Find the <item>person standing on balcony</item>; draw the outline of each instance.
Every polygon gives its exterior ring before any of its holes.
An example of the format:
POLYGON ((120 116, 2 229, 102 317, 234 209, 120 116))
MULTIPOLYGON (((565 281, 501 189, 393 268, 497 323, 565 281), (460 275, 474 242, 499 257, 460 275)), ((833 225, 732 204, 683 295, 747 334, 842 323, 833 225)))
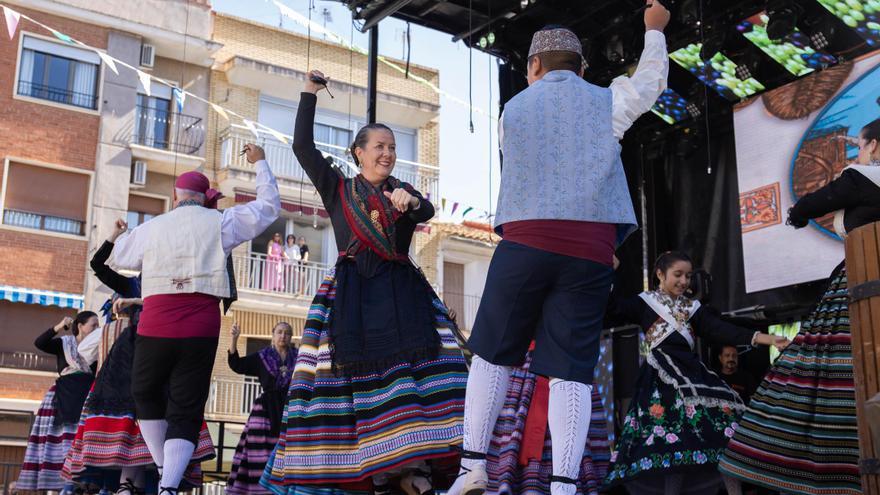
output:
POLYGON ((300 236, 297 244, 300 250, 299 273, 299 293, 306 294, 308 290, 307 285, 308 275, 308 268, 307 268, 310 256, 309 253, 309 248, 304 237, 300 236))
POLYGON ((267 253, 264 276, 264 290, 271 291, 282 291, 284 288, 284 261, 287 257, 282 241, 282 237, 281 233, 275 233, 269 242, 267 248, 267 253))
POLYGON ((80 353, 80 346, 86 337, 100 327, 97 314, 91 311, 82 311, 74 318, 66 317, 59 323, 42 334, 35 340, 34 345, 39 350, 56 356, 59 377, 49 389, 40 405, 29 435, 24 460, 16 486, 17 491, 61 491, 65 486, 61 471, 64 459, 74 439, 84 401, 94 378, 95 360, 89 360, 80 353), (69 332, 60 336, 61 332, 69 332))
POLYGON ((527 76, 529 87, 507 102, 499 123, 499 140, 504 158, 495 227, 503 239, 493 254, 482 299, 468 346, 475 354, 469 375, 461 472, 466 495, 484 494, 488 483, 485 458, 496 419, 501 411, 513 368, 522 365, 531 341, 536 340, 530 371, 550 379, 549 426, 553 440, 551 495, 574 495, 591 416, 590 401, 594 368, 598 358, 602 319, 612 280, 612 258, 615 249, 637 226, 620 154, 619 141, 635 120, 650 109, 667 84, 668 58, 663 31, 671 16, 659 0, 648 0, 644 13, 645 45, 635 74, 614 79, 609 89, 595 86, 582 79, 586 66, 579 37, 568 29, 551 25, 534 34, 528 56, 527 76))
POLYGON ((392 479, 399 477, 400 487, 410 494, 433 494, 432 477, 439 479, 438 465, 456 462, 461 439, 466 364, 453 334, 454 326, 445 308, 419 269, 407 257, 416 225, 432 218, 435 209, 420 193, 391 175, 396 162, 395 139, 389 127, 373 123, 359 130, 350 151, 362 173, 353 178, 343 178, 329 165, 315 145, 313 131, 318 91, 324 87, 310 80, 324 75, 312 70, 299 104, 292 149, 316 188, 330 217, 340 254, 335 267, 323 281, 309 311, 289 391, 288 404, 277 446, 268 463, 260 484, 280 495, 317 491, 324 487, 391 493, 392 479))
MULTIPOLYGON (((155 465, 137 424, 134 400, 131 393, 132 369, 137 324, 142 308, 140 278, 121 275, 106 264, 116 240, 126 229, 126 223, 118 219, 110 236, 92 257, 90 264, 97 278, 114 292, 110 314, 118 318, 123 318, 129 323, 115 340, 103 362, 82 408, 79 427, 71 447, 64 461, 63 476, 78 485, 115 492, 119 495, 137 495, 147 491, 155 494, 158 483, 155 465)), ((184 477, 187 487, 199 487, 203 483, 197 464, 215 457, 214 448, 207 427, 203 424, 193 461, 184 477)))
POLYGON ((298 295, 300 291, 298 284, 298 266, 301 259, 301 252, 299 247, 296 242, 296 236, 293 234, 287 234, 286 241, 284 249, 286 257, 286 266, 287 292, 298 295))
POLYGON ((293 330, 290 324, 282 321, 277 323, 273 329, 271 345, 257 352, 241 357, 238 351, 238 342, 241 332, 239 325, 234 323, 231 330, 232 342, 228 357, 229 367, 237 373, 258 378, 262 389, 262 394, 256 398, 235 451, 226 489, 228 495, 267 494, 272 493, 260 485, 259 481, 270 454, 278 439, 285 401, 297 354, 296 347, 291 345, 293 330))
POLYGON ((141 270, 144 305, 138 325, 132 375, 132 392, 136 405, 140 431, 161 474, 160 493, 175 494, 196 447, 210 386, 210 381, 220 330, 219 300, 235 296, 229 254, 235 247, 258 236, 278 218, 281 208, 278 187, 261 147, 249 143, 244 149, 248 162, 256 164, 256 200, 231 207, 221 213, 215 210, 220 193, 211 188, 207 177, 195 171, 182 174, 175 182, 174 209, 137 227, 116 242, 110 262, 116 269, 141 270))

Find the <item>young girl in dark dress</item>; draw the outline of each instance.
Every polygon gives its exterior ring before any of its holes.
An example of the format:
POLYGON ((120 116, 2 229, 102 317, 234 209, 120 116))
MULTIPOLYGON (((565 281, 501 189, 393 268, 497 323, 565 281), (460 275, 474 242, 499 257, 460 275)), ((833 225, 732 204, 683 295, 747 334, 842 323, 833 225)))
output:
MULTIPOLYGON (((696 485, 704 477, 710 490, 717 487, 717 464, 720 455, 737 426, 737 421, 745 407, 738 395, 717 375, 705 366, 696 352, 696 337, 704 338, 717 345, 774 345, 782 349, 787 343, 786 339, 744 329, 722 321, 711 309, 686 296, 693 268, 690 260, 684 253, 668 252, 660 256, 655 265, 655 273, 660 282, 658 289, 625 299, 612 298, 607 308, 612 320, 641 325, 650 349, 637 380, 635 396, 623 423, 623 428, 612 457, 613 462, 606 480, 608 485, 626 484, 631 493, 663 492, 667 495, 680 493, 683 476, 687 473, 689 486, 696 485)), ((728 487, 728 492, 739 492, 738 483, 732 482, 728 487)))
MULTIPOLYGON (((460 445, 467 369, 446 310, 419 269, 409 260, 408 253, 417 224, 431 219, 435 209, 417 190, 391 176, 396 160, 394 137, 389 127, 374 123, 360 130, 350 151, 362 172, 354 178, 344 178, 331 167, 314 144, 313 129, 318 90, 323 88, 308 78, 298 108, 293 147, 298 160, 316 188, 331 219, 340 253, 335 269, 325 278, 310 308, 296 362, 278 445, 269 460, 261 484, 278 494, 329 493, 339 489, 389 493, 392 477, 401 476, 401 487, 409 493, 427 494, 432 492, 432 468, 446 461, 454 471, 460 445)), ((309 76, 323 76, 315 70, 309 76)))
POLYGON ((292 328, 288 322, 280 322, 272 329, 272 344, 257 352, 241 357, 238 351, 238 341, 241 331, 237 323, 232 326, 232 343, 228 358, 229 367, 237 373, 258 378, 263 392, 255 401, 236 449, 226 488, 227 494, 235 495, 254 494, 267 494, 272 493, 260 485, 259 481, 269 456, 277 441, 288 388, 296 359, 296 348, 291 346, 292 328))

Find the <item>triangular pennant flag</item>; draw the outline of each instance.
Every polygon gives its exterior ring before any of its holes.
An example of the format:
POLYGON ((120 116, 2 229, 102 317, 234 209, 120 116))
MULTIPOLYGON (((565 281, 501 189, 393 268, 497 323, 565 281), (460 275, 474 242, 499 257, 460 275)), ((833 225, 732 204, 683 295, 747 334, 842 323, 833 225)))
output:
POLYGON ((186 97, 186 92, 178 88, 174 87, 173 86, 172 90, 177 106, 178 113, 182 113, 184 104, 186 97))
POLYGON ((467 216, 467 214, 474 210, 474 208, 472 207, 467 207, 463 212, 462 216, 463 218, 467 216))
POLYGON ((442 198, 441 201, 441 211, 445 211, 446 206, 446 202, 447 202, 446 198, 442 198))
POLYGON ((451 214, 454 215, 459 205, 458 201, 453 204, 453 206, 451 214))
POLYGON ((246 127, 251 131, 256 138, 260 137, 258 133, 257 129, 253 122, 247 119, 243 119, 243 122, 246 127))
POLYGON ((11 41, 13 39, 20 19, 20 14, 6 6, 3 6, 7 29, 11 41))
POLYGON ((278 140, 284 144, 288 144, 288 140, 286 136, 282 133, 266 126, 261 125, 261 127, 278 140))
POLYGON ((216 104, 212 103, 210 103, 210 104, 214 111, 218 113, 221 116, 228 121, 230 121, 229 116, 224 108, 216 104))
POLYGON ((151 96, 151 79, 150 75, 142 71, 136 69, 136 72, 139 79, 142 87, 147 97, 151 96))
POLYGON ((74 44, 74 40, 69 36, 63 33, 59 32, 55 30, 50 30, 54 36, 60 40, 70 44, 74 44))
POLYGON ((102 51, 96 50, 97 55, 100 57, 104 64, 106 64, 117 76, 119 73, 115 63, 115 59, 102 51))

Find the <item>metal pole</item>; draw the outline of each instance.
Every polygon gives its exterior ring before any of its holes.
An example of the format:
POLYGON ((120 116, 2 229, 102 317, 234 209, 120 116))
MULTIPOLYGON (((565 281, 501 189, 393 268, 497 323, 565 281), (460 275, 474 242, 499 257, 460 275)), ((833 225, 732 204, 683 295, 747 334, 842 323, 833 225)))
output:
POLYGON ((371 124, 376 122, 377 118, 377 86, 378 64, 378 45, 379 39, 378 24, 370 29, 369 48, 368 84, 367 107, 367 121, 371 124))

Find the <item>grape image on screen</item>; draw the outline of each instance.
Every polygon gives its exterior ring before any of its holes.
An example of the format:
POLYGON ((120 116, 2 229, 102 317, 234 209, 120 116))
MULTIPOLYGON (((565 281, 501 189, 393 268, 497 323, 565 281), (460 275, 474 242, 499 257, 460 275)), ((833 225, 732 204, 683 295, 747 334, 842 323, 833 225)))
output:
POLYGON ((808 37, 797 29, 791 34, 780 40, 770 40, 766 30, 766 25, 769 21, 767 14, 762 12, 746 19, 737 26, 737 30, 750 41, 795 76, 802 76, 808 74, 816 69, 827 67, 836 63, 836 58, 832 55, 817 51, 810 46, 808 37))
POLYGON ((880 0, 817 0, 820 4, 854 30, 862 37, 869 46, 875 47, 880 46, 880 0))
POLYGON ((700 58, 701 43, 695 43, 670 53, 670 58, 678 64, 693 74, 703 82, 729 100, 734 101, 745 98, 765 89, 762 83, 753 78, 742 80, 735 76, 736 64, 720 52, 715 54, 707 61, 700 58))
POLYGON ((683 120, 689 116, 687 109, 687 101, 675 91, 671 89, 666 89, 659 97, 651 111, 669 124, 674 124, 683 120))

